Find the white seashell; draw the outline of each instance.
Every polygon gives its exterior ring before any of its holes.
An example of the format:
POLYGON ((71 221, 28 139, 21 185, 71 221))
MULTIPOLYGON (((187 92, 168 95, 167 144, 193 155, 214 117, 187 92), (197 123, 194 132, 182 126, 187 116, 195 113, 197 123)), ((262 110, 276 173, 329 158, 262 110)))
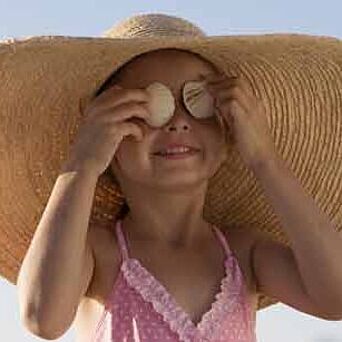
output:
POLYGON ((209 92, 205 87, 206 81, 189 81, 184 84, 183 91, 183 97, 184 103, 189 112, 195 117, 200 119, 209 117, 214 115, 214 99, 209 92))
POLYGON ((146 119, 146 122, 150 125, 154 127, 160 127, 169 121, 173 114, 175 109, 175 100, 171 91, 168 87, 163 84, 159 82, 153 82, 145 89, 150 93, 149 109, 151 114, 150 118, 146 119))

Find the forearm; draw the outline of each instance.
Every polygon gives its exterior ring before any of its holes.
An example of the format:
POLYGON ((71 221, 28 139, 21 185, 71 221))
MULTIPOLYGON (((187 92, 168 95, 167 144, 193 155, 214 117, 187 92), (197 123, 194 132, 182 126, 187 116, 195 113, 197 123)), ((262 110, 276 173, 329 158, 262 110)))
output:
POLYGON ((79 290, 79 284, 80 274, 83 264, 85 250, 89 216, 97 179, 91 176, 74 174, 70 172, 59 175, 57 179, 44 212, 33 237, 20 269, 17 282, 20 302, 20 308, 22 319, 29 321, 36 322, 42 326, 53 320, 52 324, 67 319, 77 300, 76 295, 79 290))
POLYGON ((281 223, 281 227, 289 238, 300 272, 303 282, 309 296, 317 303, 324 303, 327 307, 337 311, 342 310, 342 236, 334 228, 328 217, 319 209, 312 198, 307 194, 305 190, 279 157, 275 156, 253 170, 262 187, 267 198, 273 207, 281 223))

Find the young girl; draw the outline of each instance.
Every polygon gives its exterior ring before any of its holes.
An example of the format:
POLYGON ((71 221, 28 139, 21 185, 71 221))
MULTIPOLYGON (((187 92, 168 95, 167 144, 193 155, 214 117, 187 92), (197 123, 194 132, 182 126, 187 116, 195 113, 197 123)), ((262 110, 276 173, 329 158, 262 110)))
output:
POLYGON ((333 273, 338 281, 342 275, 331 261, 342 245, 330 225, 290 176, 277 157, 262 108, 241 80, 228 80, 208 61, 191 52, 169 49, 149 52, 130 61, 107 81, 85 111, 86 118, 79 132, 70 157, 56 183, 41 221, 23 263, 18 283, 23 304, 37 297, 34 307, 25 304, 26 327, 35 334, 46 339, 55 339, 63 335, 74 321, 77 332, 77 342, 89 341, 142 342, 166 341, 255 342, 255 318, 258 292, 262 292, 307 313, 330 319, 341 317, 341 302, 334 303, 339 296, 339 284, 328 286, 333 273), (296 254, 290 248, 269 239, 248 227, 218 227, 203 219, 203 207, 209 181, 225 159, 225 124, 234 126, 234 139, 245 163, 258 172, 268 196, 273 202, 292 240, 296 254), (112 173, 126 199, 126 211, 109 227, 87 226, 97 179, 104 172, 112 173), (185 82, 207 79, 206 90, 215 98, 218 111, 212 111, 212 115, 200 120, 185 104, 182 92, 185 82), (170 89, 176 105, 171 118, 161 127, 152 127, 146 123, 151 119, 149 85, 157 81, 170 89), (320 271, 326 286, 315 286, 311 258, 317 256, 317 260, 327 261, 320 271), (311 222, 318 222, 326 231, 322 244, 311 222), (40 296, 33 296, 37 279, 43 279, 40 296), (291 202, 300 203, 305 210, 288 207, 291 202), (48 267, 40 270, 36 262, 43 259, 48 267), (304 233, 300 234, 297 228, 299 222, 304 233), (185 149, 172 149, 179 144, 185 149), (324 305, 316 299, 324 297, 324 305), (270 186, 264 181, 268 177, 270 186))
POLYGON ((94 275, 80 304, 75 323, 79 341, 85 341, 96 331, 93 340, 102 340, 106 333, 111 333, 114 341, 176 341, 198 337, 200 341, 211 340, 215 331, 215 341, 236 341, 241 338, 250 341, 254 338, 254 323, 257 297, 249 261, 252 238, 247 232, 231 234, 228 245, 228 235, 210 224, 203 219, 203 206, 209 178, 217 171, 225 157, 225 130, 215 114, 205 119, 197 119, 186 109, 182 95, 182 88, 185 82, 203 77, 209 78, 219 74, 210 63, 193 54, 175 50, 158 50, 136 58, 109 79, 98 93, 98 97, 90 107, 99 118, 112 108, 112 118, 132 114, 149 115, 144 89, 155 80, 170 88, 176 100, 175 112, 171 119, 161 128, 153 128, 140 118, 131 118, 125 121, 133 123, 141 140, 125 139, 118 146, 109 169, 116 177, 127 200, 129 211, 109 229, 91 228, 89 232, 96 265, 94 275), (192 146, 198 150, 193 154, 184 153, 173 159, 155 153, 173 144, 192 146), (129 264, 126 275, 130 280, 123 278, 122 261, 129 264), (107 310, 102 316, 104 304, 107 310))

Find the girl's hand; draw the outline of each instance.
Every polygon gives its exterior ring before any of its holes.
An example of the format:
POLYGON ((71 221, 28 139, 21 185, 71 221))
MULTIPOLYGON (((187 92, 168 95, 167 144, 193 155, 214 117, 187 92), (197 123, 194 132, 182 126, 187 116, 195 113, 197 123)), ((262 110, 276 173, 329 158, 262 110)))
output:
POLYGON ((268 126, 263 103, 259 99, 255 97, 247 82, 239 78, 228 78, 224 75, 219 76, 206 76, 208 90, 214 98, 217 111, 217 115, 221 116, 225 122, 233 131, 233 141, 236 145, 243 160, 248 167, 254 167, 259 165, 276 156, 274 145, 268 126))
POLYGON ((74 170, 84 170, 95 173, 98 176, 102 174, 110 164, 122 140, 128 136, 133 136, 137 141, 141 141, 143 137, 143 131, 137 124, 130 121, 132 118, 148 119, 151 113, 147 109, 149 97, 148 93, 142 89, 125 89, 117 85, 113 85, 102 93, 86 106, 84 113, 85 116, 82 121, 75 140, 71 148, 70 156, 67 161, 63 166, 62 172, 74 170))

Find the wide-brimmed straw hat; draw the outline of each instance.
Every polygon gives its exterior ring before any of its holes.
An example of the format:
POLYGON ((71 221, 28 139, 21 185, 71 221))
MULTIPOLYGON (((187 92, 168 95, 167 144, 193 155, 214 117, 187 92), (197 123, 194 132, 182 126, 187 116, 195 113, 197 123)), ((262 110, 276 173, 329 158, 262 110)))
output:
MULTIPOLYGON (((275 149, 308 192, 340 231, 342 224, 341 196, 342 192, 342 45, 338 38, 297 34, 273 34, 229 36, 207 36, 200 28, 181 18, 159 14, 145 14, 131 17, 116 25, 101 37, 44 36, 2 41, 0 47, 0 163, 0 275, 16 285, 18 272, 62 166, 66 161, 82 116, 79 103, 91 99, 107 78, 121 66, 142 53, 163 48, 183 49, 196 53, 210 61, 227 76, 239 76, 249 83, 255 94, 263 101, 275 149)), ((247 225, 265 233, 276 240, 288 245, 289 241, 255 176, 244 164, 235 147, 227 142, 227 158, 218 171, 209 181, 203 218, 225 230, 247 225)), ((118 185, 106 171, 98 179, 89 224, 113 225, 113 220, 117 219, 126 201, 118 185)), ((259 293, 258 309, 277 303, 278 299, 259 293)))

